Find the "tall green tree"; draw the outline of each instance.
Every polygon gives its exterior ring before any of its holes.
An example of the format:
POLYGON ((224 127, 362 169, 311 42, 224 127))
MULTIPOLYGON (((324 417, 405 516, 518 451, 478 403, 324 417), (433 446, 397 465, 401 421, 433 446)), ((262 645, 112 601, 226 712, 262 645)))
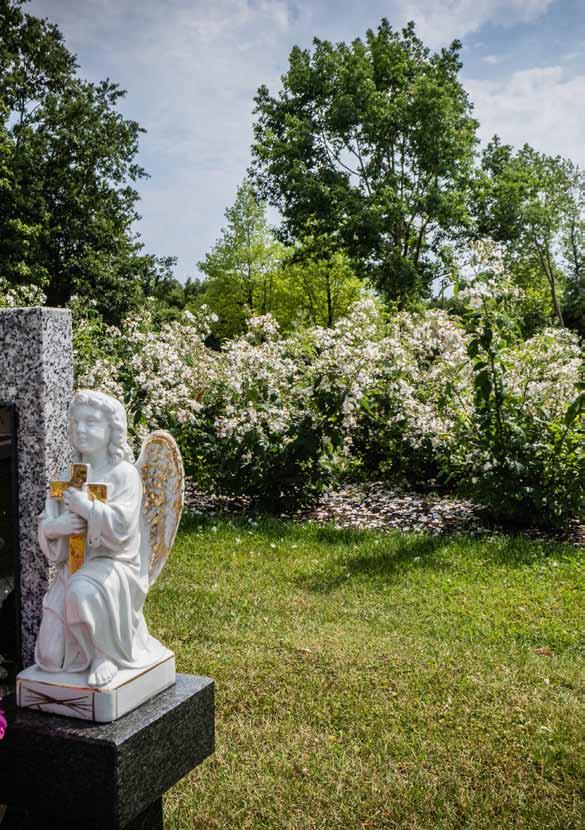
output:
POLYGON ((334 238, 350 258, 359 275, 366 276, 389 298, 404 304, 429 293, 434 275, 441 270, 445 247, 467 220, 466 196, 473 162, 477 123, 471 116, 471 104, 458 78, 460 43, 455 40, 450 47, 432 55, 416 35, 413 22, 397 33, 384 18, 377 30, 349 44, 315 40, 313 51, 296 47, 290 53, 289 68, 282 79, 282 89, 274 96, 262 85, 256 96, 252 173, 259 191, 283 216, 282 236, 290 243, 314 232, 334 238))
POLYGON ((164 278, 168 262, 145 254, 132 226, 137 218, 138 194, 132 185, 146 174, 136 160, 141 129, 135 121, 125 119, 118 110, 124 91, 108 80, 94 85, 78 78, 75 57, 67 50, 57 26, 23 12, 21 0, 0 0, 0 165, 3 173, 0 185, 0 274, 14 284, 40 284, 50 305, 65 305, 74 294, 94 298, 107 319, 115 320, 139 303, 150 286, 164 278))
MULTIPOLYGON (((196 285, 197 291, 190 303, 204 304, 218 317, 213 333, 222 341, 244 331, 248 317, 270 313, 284 330, 298 324, 332 326, 358 298, 363 289, 363 281, 355 275, 346 253, 338 250, 334 240, 321 236, 307 236, 297 246, 286 246, 280 243, 266 221, 266 206, 259 198, 252 184, 247 179, 238 189, 234 204, 226 210, 227 223, 215 245, 198 267, 207 277, 196 285)), ((192 293, 194 285, 185 286, 185 297, 192 293)))
POLYGON ((578 331, 585 339, 585 173, 577 167, 573 167, 571 171, 569 208, 565 219, 562 240, 563 250, 567 264, 567 282, 564 300, 564 318, 567 324, 578 331))
POLYGON ((214 247, 197 266, 206 276, 204 290, 199 296, 199 300, 207 305, 219 318, 215 333, 222 338, 227 338, 241 332, 245 327, 245 320, 253 314, 265 314, 273 311, 275 284, 282 262, 286 255, 285 247, 276 240, 266 221, 266 210, 249 181, 245 180, 238 189, 234 204, 225 211, 227 223, 214 247))
POLYGON ((364 281, 355 275, 347 254, 342 250, 338 250, 333 240, 323 236, 306 236, 301 244, 289 250, 289 256, 285 261, 277 285, 274 315, 283 328, 288 328, 297 323, 331 327, 342 317, 346 315, 353 303, 357 301, 364 291, 364 281))
POLYGON ((495 136, 483 152, 475 187, 476 232, 481 236, 487 236, 507 246, 509 270, 517 275, 523 287, 538 288, 539 284, 547 287, 553 316, 560 325, 564 325, 563 299, 568 284, 577 282, 582 272, 583 248, 583 202, 579 203, 578 196, 582 178, 571 161, 537 152, 526 143, 518 152, 495 136))

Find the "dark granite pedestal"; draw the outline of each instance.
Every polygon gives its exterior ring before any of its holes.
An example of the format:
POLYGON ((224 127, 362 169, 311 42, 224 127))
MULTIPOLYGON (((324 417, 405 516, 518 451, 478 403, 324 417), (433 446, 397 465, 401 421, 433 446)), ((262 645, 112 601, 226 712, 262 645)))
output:
POLYGON ((214 748, 214 683, 209 678, 177 674, 177 684, 122 718, 110 724, 97 724, 15 708, 13 697, 2 702, 9 723, 5 737, 0 743, 0 802, 9 805, 0 830, 37 830, 51 827, 90 830, 158 830, 162 827, 162 794, 212 753, 214 748))

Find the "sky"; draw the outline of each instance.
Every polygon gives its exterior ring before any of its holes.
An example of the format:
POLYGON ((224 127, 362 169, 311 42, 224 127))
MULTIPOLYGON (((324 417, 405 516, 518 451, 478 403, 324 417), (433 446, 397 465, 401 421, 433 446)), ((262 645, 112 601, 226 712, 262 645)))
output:
POLYGON ((94 81, 109 78, 128 91, 120 109, 144 128, 138 160, 151 176, 139 183, 141 219, 137 226, 147 253, 178 258, 175 276, 180 280, 198 276, 197 264, 213 246, 225 224, 224 210, 231 205, 251 159, 254 96, 261 83, 276 93, 293 45, 310 48, 313 37, 350 42, 386 17, 395 29, 414 19, 418 36, 434 50, 457 38, 463 42, 461 81, 469 93, 484 142, 496 133, 506 142, 520 147, 526 141, 541 152, 568 157, 585 166, 585 0, 352 0, 38 0, 31 0, 25 10, 58 23, 68 48, 77 55, 81 77, 94 81))

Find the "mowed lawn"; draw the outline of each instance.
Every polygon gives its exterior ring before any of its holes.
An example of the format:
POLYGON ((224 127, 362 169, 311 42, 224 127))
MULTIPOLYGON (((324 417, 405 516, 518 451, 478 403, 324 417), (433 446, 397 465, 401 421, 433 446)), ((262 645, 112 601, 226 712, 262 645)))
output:
POLYGON ((148 599, 147 615, 152 632, 176 652, 178 671, 213 676, 217 692, 216 754, 171 790, 165 798, 165 828, 290 828, 294 830, 368 828, 585 828, 585 549, 502 537, 481 539, 347 531, 276 521, 199 520, 186 517, 167 567, 148 599))

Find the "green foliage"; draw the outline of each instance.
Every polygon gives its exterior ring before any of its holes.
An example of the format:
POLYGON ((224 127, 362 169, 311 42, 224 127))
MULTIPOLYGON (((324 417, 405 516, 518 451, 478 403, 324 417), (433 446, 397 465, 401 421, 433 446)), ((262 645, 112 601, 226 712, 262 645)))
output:
POLYGON ((289 256, 284 262, 277 288, 274 316, 284 330, 290 329, 294 323, 332 327, 339 320, 347 315, 352 305, 358 300, 364 289, 364 282, 355 275, 348 257, 343 251, 338 250, 333 242, 325 237, 306 237, 301 244, 289 250, 289 256))
MULTIPOLYGON (((583 383, 572 384, 576 397, 567 404, 562 375, 558 373, 558 402, 554 400, 555 390, 533 395, 540 383, 544 388, 559 356, 559 340, 553 331, 544 332, 535 339, 532 350, 524 343, 509 345, 507 322, 485 311, 470 313, 467 320, 471 336, 468 348, 474 371, 474 417, 461 428, 461 445, 451 461, 455 472, 459 461, 464 466, 459 471, 460 489, 487 506, 497 519, 562 528, 569 518, 585 514, 585 387, 583 383)), ((579 356, 575 349, 573 360, 579 362, 579 356)), ((564 365, 570 362, 564 354, 564 365)))
POLYGON ((361 401, 361 414, 351 435, 352 447, 351 454, 356 463, 355 471, 364 477, 380 477, 401 484, 407 483, 418 489, 453 489, 450 463, 455 427, 460 412, 466 410, 470 393, 469 362, 466 350, 466 335, 460 321, 443 310, 428 310, 418 313, 403 312, 391 317, 380 346, 379 368, 361 401))
POLYGON ((50 306, 66 305, 73 295, 96 299, 98 310, 109 320, 117 320, 128 311, 139 306, 151 281, 157 281, 160 262, 141 253, 141 245, 132 231, 139 196, 131 184, 147 174, 135 161, 141 129, 135 121, 125 119, 117 109, 124 94, 115 83, 104 81, 93 85, 77 78, 75 58, 66 50, 57 26, 21 12, 21 3, 2 0, 0 11, 0 271, 14 285, 38 285, 46 294, 50 306))
POLYGON ((382 476, 424 488, 440 486, 458 489, 488 507, 497 518, 530 524, 562 525, 572 518, 585 516, 585 458, 582 349, 575 334, 565 329, 546 329, 524 342, 515 319, 502 312, 503 305, 491 297, 465 316, 467 332, 457 317, 443 310, 399 313, 387 320, 374 300, 365 297, 331 328, 318 326, 296 329, 282 337, 271 315, 250 318, 247 333, 228 341, 219 349, 210 347, 207 315, 187 313, 177 320, 160 322, 149 312, 126 319, 122 327, 105 327, 99 315, 90 316, 79 300, 76 309, 77 384, 107 391, 125 401, 134 436, 141 437, 150 429, 170 428, 179 440, 188 472, 205 488, 237 495, 246 494, 265 507, 277 511, 308 502, 340 475, 382 476))
POLYGON ((218 318, 213 327, 213 334, 222 341, 243 333, 248 319, 270 313, 284 331, 289 330, 296 324, 331 326, 346 313, 359 296, 363 283, 354 275, 346 255, 336 249, 332 241, 322 237, 306 237, 301 245, 288 248, 278 241, 267 224, 265 207, 249 182, 245 181, 238 190, 234 205, 226 210, 227 225, 213 249, 198 266, 207 278, 201 284, 195 302, 206 307, 218 318))
POLYGON ((261 508, 275 512, 292 509, 311 502, 331 480, 331 470, 328 464, 330 446, 334 439, 323 411, 316 404, 310 368, 310 348, 302 338, 280 339, 274 321, 269 317, 251 319, 247 334, 226 344, 221 369, 211 383, 203 402, 197 448, 200 465, 192 471, 200 483, 208 488, 233 495, 245 493, 261 508))
POLYGON ((585 339, 585 279, 580 278, 571 282, 565 295, 564 314, 564 318, 567 325, 579 333, 582 338, 585 339))
POLYGON ((571 161, 539 153, 526 144, 516 152, 495 137, 485 149, 474 187, 474 211, 476 215, 476 231, 506 245, 508 257, 508 270, 529 293, 538 298, 536 313, 540 317, 549 310, 559 324, 564 326, 563 305, 567 305, 573 318, 579 306, 578 297, 581 292, 585 249, 585 181, 582 174, 571 161), (546 288, 549 299, 543 299, 546 288))
MULTIPOLYGON (((554 305, 549 281, 543 271, 537 256, 531 256, 527 250, 524 255, 508 263, 507 272, 512 282, 521 289, 522 295, 520 302, 516 304, 516 310, 515 317, 522 333, 523 337, 528 338, 550 325, 550 321, 555 317, 554 305)), ((560 274, 560 283, 564 283, 564 277, 560 274)), ((563 318, 565 315, 565 307, 563 306, 563 318)))
POLYGON ((567 265, 567 286, 564 298, 564 316, 567 325, 573 328, 585 339, 585 174, 577 168, 571 167, 570 196, 568 214, 564 224, 562 245, 567 265))
POLYGON ((314 40, 313 52, 295 47, 291 52, 288 72, 282 77, 283 89, 274 97, 265 86, 257 92, 253 175, 262 194, 282 212, 284 237, 289 240, 302 239, 307 233, 330 236, 349 257, 359 276, 368 276, 386 297, 404 304, 429 294, 431 281, 441 267, 445 245, 467 221, 466 194, 473 157, 476 124, 465 92, 458 79, 460 45, 456 40, 450 47, 432 55, 417 37, 412 22, 399 34, 383 19, 376 32, 369 30, 364 41, 356 39, 350 44, 314 40))
POLYGON ((278 243, 267 226, 264 207, 249 182, 245 181, 238 189, 234 205, 226 210, 227 226, 213 249, 198 266, 206 276, 203 291, 199 298, 200 302, 205 303, 219 318, 214 327, 214 333, 222 340, 244 332, 246 320, 254 314, 265 314, 273 311, 275 283, 280 265, 285 256, 284 247, 278 243))
MULTIPOLYGON (((233 496, 247 495, 257 508, 277 515, 282 511, 294 510, 310 504, 332 482, 331 471, 324 451, 327 438, 323 421, 312 412, 307 412, 287 428, 280 436, 280 441, 261 441, 261 434, 250 431, 244 439, 218 436, 212 427, 213 420, 207 422, 208 426, 198 429, 194 437, 197 443, 189 446, 197 448, 197 461, 190 470, 198 482, 205 490, 233 496)), ((215 413, 222 412, 212 408, 205 413, 212 418, 215 413)))
POLYGON ((95 306, 95 302, 74 298, 70 304, 72 316, 73 351, 75 359, 74 367, 76 380, 87 376, 96 363, 108 353, 111 353, 112 338, 108 336, 108 328, 95 306))

